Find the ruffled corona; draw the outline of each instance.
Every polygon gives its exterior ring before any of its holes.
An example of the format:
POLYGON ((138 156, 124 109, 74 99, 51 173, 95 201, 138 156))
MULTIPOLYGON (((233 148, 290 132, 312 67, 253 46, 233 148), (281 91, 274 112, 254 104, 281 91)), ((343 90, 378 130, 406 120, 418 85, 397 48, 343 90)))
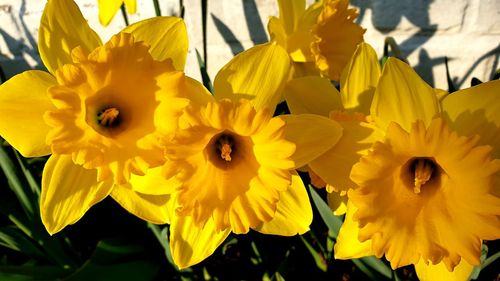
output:
POLYGON ((97 169, 100 182, 112 175, 115 183, 126 183, 132 174, 143 175, 148 168, 163 165, 163 150, 160 146, 157 120, 155 120, 155 114, 159 109, 163 100, 168 98, 170 103, 185 103, 184 99, 174 99, 184 78, 183 72, 175 71, 170 61, 158 62, 153 59, 144 43, 135 41, 132 35, 125 33, 119 33, 103 46, 96 49, 89 54, 85 54, 81 48, 75 48, 72 52, 73 63, 62 66, 54 73, 59 84, 48 89, 48 93, 57 110, 48 112, 45 116, 46 122, 53 127, 46 139, 54 154, 71 154, 74 162, 88 169, 97 169))
POLYGON ((347 64, 359 43, 363 41, 363 34, 366 31, 354 22, 358 14, 355 9, 348 9, 349 0, 325 0, 323 9, 318 18, 317 23, 312 30, 313 40, 311 44, 311 50, 316 62, 317 68, 325 75, 331 79, 338 80, 342 71, 347 64))
POLYGON ((268 24, 268 28, 271 38, 287 50, 293 62, 293 76, 297 77, 322 75, 332 80, 339 80, 342 71, 354 53, 358 44, 362 42, 365 30, 353 21, 357 18, 357 10, 348 8, 349 0, 327 0, 315 2, 306 9, 303 5, 304 1, 292 1, 278 0, 280 11, 280 18, 271 17, 268 24))
POLYGON ((417 264, 421 258, 426 263, 436 264, 443 261, 451 272, 463 257, 470 264, 479 265, 482 240, 493 240, 499 238, 500 224, 498 219, 500 200, 492 195, 493 181, 500 168, 500 161, 490 159, 491 147, 477 145, 479 137, 475 136, 465 137, 452 132, 440 117, 432 120, 427 128, 422 121, 414 122, 409 133, 395 123, 390 123, 385 140, 374 144, 370 153, 353 166, 351 178, 360 187, 349 192, 349 198, 358 209, 352 218, 359 223, 359 241, 371 240, 373 252, 379 257, 385 254, 393 268, 411 264, 417 264))
POLYGON ((294 168, 294 163, 290 158, 295 151, 295 144, 284 140, 285 122, 278 118, 272 118, 268 110, 256 111, 249 100, 234 101, 223 99, 216 102, 210 102, 204 107, 188 107, 180 120, 180 129, 172 141, 173 145, 167 148, 166 155, 169 160, 164 167, 167 177, 176 176, 182 183, 179 192, 178 199, 180 206, 176 213, 181 216, 191 216, 195 224, 202 226, 209 218, 214 218, 216 230, 221 231, 229 228, 236 233, 244 233, 269 221, 274 217, 281 192, 286 191, 291 183, 290 169, 294 168))

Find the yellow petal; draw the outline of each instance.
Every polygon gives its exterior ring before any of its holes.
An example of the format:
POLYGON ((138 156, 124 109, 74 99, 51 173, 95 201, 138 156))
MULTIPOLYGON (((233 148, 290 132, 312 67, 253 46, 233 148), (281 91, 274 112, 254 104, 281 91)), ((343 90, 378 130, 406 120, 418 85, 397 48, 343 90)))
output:
POLYGON ((313 42, 315 38, 311 31, 311 30, 316 23, 319 15, 323 8, 323 2, 317 2, 310 5, 305 12, 303 8, 299 10, 297 9, 304 6, 295 7, 296 13, 294 21, 294 26, 293 33, 288 32, 287 42, 286 46, 291 58, 295 62, 310 62, 315 71, 317 71, 314 63, 314 57, 311 51, 311 42, 313 42))
POLYGON ((55 109, 47 95, 47 89, 56 83, 55 78, 46 72, 38 71, 27 71, 13 77, 0 86, 0 135, 15 148, 25 157, 35 157, 47 155, 51 152, 50 147, 45 143, 46 136, 51 128, 43 120, 43 115, 46 111, 55 109))
POLYGON ((133 190, 139 193, 151 195, 165 195, 174 193, 177 187, 179 187, 181 183, 174 177, 167 179, 163 176, 162 171, 162 167, 150 168, 144 176, 132 175, 129 182, 133 190))
POLYGON ((175 263, 179 268, 185 268, 201 262, 213 253, 217 248, 227 237, 230 233, 229 229, 218 232, 215 229, 215 224, 213 219, 209 219, 202 228, 194 224, 192 218, 189 216, 173 216, 170 231, 170 247, 172 252, 172 256, 175 263))
POLYGON ((460 135, 469 136, 477 134, 481 137, 479 143, 493 146, 492 158, 500 158, 500 135, 499 131, 500 125, 500 101, 499 97, 500 87, 500 80, 495 80, 489 82, 483 83, 474 87, 458 91, 451 94, 444 98, 442 104, 445 117, 450 121, 449 124, 452 129, 457 131, 460 135))
POLYGON ((345 220, 342 225, 339 232, 336 243, 334 247, 334 254, 336 259, 348 259, 359 258, 367 256, 373 255, 371 243, 371 239, 361 243, 358 239, 358 235, 359 231, 358 222, 353 221, 353 215, 357 209, 349 200, 347 206, 347 210, 345 220))
POLYGON ((356 119, 356 114, 341 113, 333 112, 332 117, 337 120, 343 129, 342 136, 335 146, 320 156, 309 163, 309 167, 320 177, 337 191, 343 190, 346 191, 351 188, 355 188, 356 184, 350 178, 351 169, 354 164, 358 162, 361 156, 366 154, 374 142, 383 139, 384 135, 381 130, 371 124, 356 119))
POLYGON ((433 280, 448 281, 446 280, 453 281, 468 280, 472 272, 474 267, 462 259, 452 272, 448 271, 448 270, 443 262, 433 265, 432 264, 426 265, 422 258, 415 266, 415 270, 420 281, 435 281, 433 280))
POLYGON ((228 98, 234 100, 238 100, 241 98, 252 100, 256 110, 267 108, 273 112, 276 105, 281 98, 282 91, 285 83, 288 78, 288 73, 290 66, 290 61, 287 52, 274 41, 269 43, 255 46, 246 51, 239 54, 220 70, 216 77, 214 82, 215 96, 218 99, 228 98))
POLYGON ((122 0, 98 0, 99 18, 100 23, 104 26, 107 26, 113 18, 120 8, 124 1, 122 0))
POLYGON ((150 46, 150 53, 155 60, 161 61, 171 59, 176 70, 183 70, 185 65, 188 48, 188 38, 185 23, 181 18, 175 17, 153 17, 155 18, 146 19, 128 26, 123 31, 132 34, 137 41, 144 41, 146 45, 150 46))
POLYGON ((64 64, 72 62, 71 57, 71 50, 80 45, 85 53, 89 53, 102 44, 100 39, 96 33, 91 29, 81 13, 77 5, 71 0, 49 0, 46 5, 41 20, 38 39, 40 56, 44 64, 53 75, 57 69, 64 64))
POLYGON ((279 12, 280 13, 279 18, 283 23, 286 33, 289 34, 296 30, 299 21, 302 15, 305 11, 306 1, 304 0, 291 0, 293 1, 285 0, 278 0, 279 12))
POLYGON ((287 191, 280 193, 280 199, 277 205, 277 209, 274 217, 271 221, 264 223, 261 227, 256 230, 262 233, 267 234, 287 236, 292 236, 297 234, 301 235, 309 230, 309 226, 312 221, 312 210, 306 189, 299 175, 295 171, 292 176, 292 182, 290 187, 287 191))
POLYGON ((171 195, 151 195, 143 194, 133 191, 129 183, 126 185, 115 185, 112 190, 110 196, 116 201, 125 209, 134 215, 144 220, 157 224, 164 224, 170 221, 168 205, 171 198, 171 195))
POLYGON ((325 78, 309 76, 311 77, 307 77, 297 78, 292 80, 287 83, 284 92, 287 103, 290 110, 293 114, 299 114, 308 113, 321 115, 329 118, 330 111, 343 109, 339 93, 335 87, 331 83, 329 79, 325 78))
POLYGON ((314 58, 310 46, 310 42, 314 39, 312 34, 310 30, 312 26, 303 26, 301 25, 297 31, 290 35, 287 39, 287 50, 290 54, 290 56, 293 62, 310 62, 314 63, 314 58))
POLYGON ((195 103, 200 106, 204 106, 208 103, 214 101, 214 97, 212 95, 200 82, 196 80, 186 76, 185 84, 186 86, 186 92, 189 93, 188 97, 191 102, 195 103))
POLYGON ((285 115, 277 116, 286 122, 286 126, 285 139, 295 144, 296 146, 296 150, 292 157, 296 168, 303 166, 327 151, 335 145, 339 140, 342 134, 342 128, 337 122, 322 116, 310 114, 303 114, 299 115, 285 115))
POLYGON ((269 19, 267 27, 272 41, 275 41, 280 45, 285 48, 286 48, 286 44, 287 36, 286 32, 282 23, 283 21, 273 16, 272 15, 269 19))
POLYGON ((40 200, 41 216, 42 221, 48 231, 51 235, 58 232, 68 225, 75 223, 81 218, 90 207, 102 200, 111 192, 112 186, 112 182, 97 182, 97 172, 95 169, 89 170, 73 163, 71 156, 61 155, 52 155, 48 160, 43 171, 41 196, 40 200))
POLYGON ((131 14, 135 14, 137 9, 136 9, 137 4, 137 0, 124 0, 125 5, 128 13, 131 14))
POLYGON ((344 108, 357 112, 368 114, 373 97, 374 92, 381 74, 380 67, 375 50, 368 44, 363 43, 359 44, 353 56, 342 73, 340 81, 341 89, 341 97, 344 108))
POLYGON ((378 85, 374 95, 374 100, 372 104, 371 112, 376 122, 384 131, 392 120, 397 123, 408 132, 411 128, 411 124, 418 120, 422 120, 427 127, 432 119, 440 110, 438 101, 435 91, 418 76, 412 68, 405 63, 395 58, 389 58, 385 65, 378 85))
MULTIPOLYGON (((327 195, 327 201, 329 206, 332 210, 334 214, 334 215, 338 216, 343 215, 346 213, 347 209, 347 195, 345 191, 343 192, 337 192, 333 190, 331 190, 327 195)), ((330 189, 328 188, 333 189, 331 186, 327 185, 327 190, 330 189)))

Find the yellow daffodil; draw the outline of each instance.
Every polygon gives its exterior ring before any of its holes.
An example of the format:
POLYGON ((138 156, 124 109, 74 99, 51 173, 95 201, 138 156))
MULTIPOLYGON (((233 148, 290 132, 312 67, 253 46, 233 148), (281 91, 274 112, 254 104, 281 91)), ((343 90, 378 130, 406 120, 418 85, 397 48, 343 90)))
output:
POLYGON ((244 234, 253 229, 263 233, 289 236, 306 232, 312 220, 312 211, 304 185, 294 169, 304 165, 331 147, 341 136, 340 126, 327 118, 309 114, 272 116, 288 74, 290 64, 287 52, 274 42, 254 47, 238 55, 219 72, 214 83, 215 96, 199 93, 185 110, 179 121, 179 127, 172 139, 168 140, 166 151, 167 162, 163 168, 163 172, 175 188, 175 214, 171 214, 170 245, 175 263, 182 268, 198 263, 213 253, 230 233, 244 234))
MULTIPOLYGON (((500 234, 500 224, 498 220, 500 201, 494 194, 498 189, 499 153, 499 120, 496 113, 500 106, 495 94, 500 88, 500 81, 494 81, 446 95, 440 90, 430 88, 407 64, 392 58, 388 60, 380 77, 373 50, 366 45, 358 49, 344 77, 340 95, 335 103, 350 104, 341 116, 352 110, 368 114, 366 120, 351 127, 334 117, 343 127, 343 136, 334 148, 314 161, 330 161, 330 174, 345 178, 338 181, 339 187, 353 188, 348 192, 349 200, 346 218, 339 235, 335 250, 335 258, 356 258, 368 255, 386 256, 393 268, 415 263, 418 276, 424 280, 466 280, 472 271, 472 265, 478 265, 482 241, 498 239, 500 234), (341 165, 346 162, 353 165, 349 180, 345 180, 347 170, 341 165), (342 145, 342 140, 349 140, 353 148, 345 150, 342 145), (363 126, 370 129, 363 132, 363 126)), ((303 99, 302 110, 317 110, 321 103, 316 103, 303 99)), ((313 171, 328 178, 327 165, 313 171)), ((327 113, 336 106, 320 109, 327 113)), ((296 99, 304 96, 291 93, 296 99)), ((290 88, 298 91, 300 85, 290 88)))
POLYGON ((104 26, 107 26, 113 18, 123 4, 125 5, 126 9, 129 14, 135 14, 136 12, 137 0, 98 0, 99 18, 100 23, 104 26))
POLYGON ((292 113, 299 114, 307 113, 321 115, 333 119, 343 127, 343 136, 336 145, 322 155, 310 162, 307 169, 311 177, 313 185, 320 187, 327 187, 327 198, 330 206, 336 215, 341 215, 345 213, 347 199, 345 195, 348 190, 357 186, 349 178, 351 167, 358 161, 361 156, 366 154, 372 143, 383 135, 369 120, 369 109, 373 94, 380 75, 380 70, 375 51, 367 44, 361 43, 345 69, 341 78, 341 87, 340 92, 330 83, 329 79, 313 76, 297 78, 288 82, 284 91, 287 103, 292 113))
POLYGON ((163 209, 169 196, 157 196, 144 194, 133 191, 128 179, 145 174, 148 168, 162 165, 164 161, 160 138, 172 128, 169 122, 176 123, 176 115, 188 101, 182 97, 191 81, 186 79, 182 71, 187 53, 187 35, 182 20, 177 18, 161 17, 134 24, 114 36, 104 46, 94 31, 90 29, 75 3, 69 0, 49 0, 42 16, 39 34, 39 50, 43 61, 49 72, 27 71, 14 77, 0 86, 0 135, 27 158, 52 154, 44 168, 40 203, 42 220, 49 233, 55 233, 80 219, 91 206, 110 195, 128 211, 146 220, 157 223, 164 223, 167 219, 167 212, 163 209))
POLYGON ((363 41, 363 33, 366 31, 354 22, 357 16, 355 9, 348 8, 349 0, 325 0, 317 2, 306 9, 305 0, 296 0, 288 1, 278 0, 280 13, 279 18, 271 17, 268 24, 268 28, 271 38, 287 49, 293 62, 294 73, 295 77, 320 74, 333 80, 338 80, 343 70, 359 43, 363 41))

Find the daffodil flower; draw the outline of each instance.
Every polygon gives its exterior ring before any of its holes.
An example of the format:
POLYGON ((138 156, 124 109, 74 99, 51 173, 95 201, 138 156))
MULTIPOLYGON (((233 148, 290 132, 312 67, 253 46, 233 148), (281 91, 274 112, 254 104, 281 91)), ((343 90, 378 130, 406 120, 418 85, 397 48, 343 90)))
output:
POLYGON ((187 36, 183 22, 178 18, 162 17, 144 21, 130 26, 110 39, 106 44, 102 45, 100 38, 90 28, 74 2, 69 0, 49 0, 42 16, 39 34, 39 49, 42 60, 49 71, 27 71, 16 76, 0 86, 0 135, 4 138, 25 157, 37 157, 52 154, 44 167, 40 203, 42 221, 51 235, 79 220, 90 207, 110 195, 127 210, 141 218, 156 223, 164 223, 168 218, 164 207, 169 196, 153 196, 134 191, 129 183, 129 179, 145 174, 149 167, 161 166, 164 162, 163 149, 159 140, 169 129, 187 100, 182 97, 190 82, 182 72, 187 52, 187 36))
POLYGON ((113 18, 123 4, 125 5, 126 9, 129 14, 135 14, 136 12, 137 0, 98 0, 99 18, 100 23, 104 26, 107 26, 113 18))
MULTIPOLYGON (((498 239, 500 235, 499 209, 500 201, 496 196, 500 166, 499 128, 500 120, 496 113, 500 107, 496 94, 500 88, 500 81, 492 81, 448 95, 427 85, 408 65, 391 57, 385 65, 373 95, 368 120, 373 128, 375 138, 369 150, 357 156, 362 158, 353 165, 349 180, 356 185, 348 192, 349 200, 346 219, 340 231, 335 249, 335 258, 356 258, 368 255, 385 256, 394 268, 414 263, 418 276, 423 280, 467 280, 472 270, 472 265, 479 265, 482 241, 498 239)), ((377 62, 365 47, 358 55, 359 66, 351 69, 352 81, 345 86, 352 87, 342 99, 351 95, 354 101, 361 101, 360 108, 366 108, 366 100, 360 93, 369 97, 373 91, 369 85, 378 74, 366 74, 367 66, 377 62), (356 87, 348 85, 355 82, 356 87)), ((341 159, 350 159, 349 164, 356 158, 344 153, 339 147, 334 147, 336 154, 330 155, 332 173, 337 173, 335 164, 341 159)), ((361 144, 364 139, 359 127, 351 140, 354 146, 361 144)), ((349 135, 350 130, 339 122, 344 128, 343 137, 349 135)))
POLYGON ((232 59, 216 76, 214 84, 214 97, 205 93, 193 94, 193 101, 185 110, 179 121, 179 127, 167 146, 165 154, 168 160, 162 169, 174 190, 173 197, 175 201, 171 217, 170 244, 175 263, 182 268, 198 263, 213 253, 230 233, 245 234, 251 229, 267 234, 292 236, 306 232, 312 220, 312 212, 305 186, 294 170, 304 165, 333 146, 341 135, 341 127, 331 119, 309 114, 272 117, 290 67, 289 57, 285 50, 274 43, 255 46, 232 59))
POLYGON ((363 41, 363 33, 366 31, 354 22, 357 16, 355 9, 348 8, 349 0, 326 0, 317 2, 307 8, 304 0, 296 0, 288 1, 278 0, 280 13, 279 18, 271 17, 268 24, 268 28, 271 38, 287 49, 293 62, 294 77, 320 74, 333 80, 338 80, 343 70, 359 43, 363 41))
POLYGON ((349 177, 352 166, 358 161, 361 156, 366 154, 372 143, 384 135, 370 121, 369 110, 375 88, 380 76, 380 69, 375 52, 367 43, 361 43, 344 70, 340 80, 341 85, 340 92, 333 86, 328 78, 313 76, 296 78, 288 82, 284 91, 284 95, 291 112, 295 114, 317 114, 333 119, 343 127, 342 137, 335 146, 309 163, 307 169, 314 185, 318 187, 327 186, 327 199, 330 206, 336 215, 341 215, 345 213, 347 199, 345 195, 348 190, 356 186, 349 177))

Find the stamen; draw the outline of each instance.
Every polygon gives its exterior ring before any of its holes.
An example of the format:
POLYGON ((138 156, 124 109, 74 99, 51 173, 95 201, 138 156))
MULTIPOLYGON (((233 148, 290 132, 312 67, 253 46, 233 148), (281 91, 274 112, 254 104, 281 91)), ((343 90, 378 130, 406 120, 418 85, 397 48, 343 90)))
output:
POLYGON ((112 127, 118 124, 119 109, 112 107, 110 107, 99 113, 97 118, 99 122, 100 125, 107 127, 112 127))
POLYGON ((221 158, 228 162, 232 160, 231 158, 232 146, 232 142, 228 136, 223 135, 223 136, 220 137, 218 141, 218 149, 220 152, 220 154, 221 158))
POLYGON ((414 193, 419 194, 421 191, 421 187, 428 182, 431 178, 435 169, 435 165, 433 161, 425 158, 419 158, 418 160, 417 158, 413 164, 414 166, 414 193))

